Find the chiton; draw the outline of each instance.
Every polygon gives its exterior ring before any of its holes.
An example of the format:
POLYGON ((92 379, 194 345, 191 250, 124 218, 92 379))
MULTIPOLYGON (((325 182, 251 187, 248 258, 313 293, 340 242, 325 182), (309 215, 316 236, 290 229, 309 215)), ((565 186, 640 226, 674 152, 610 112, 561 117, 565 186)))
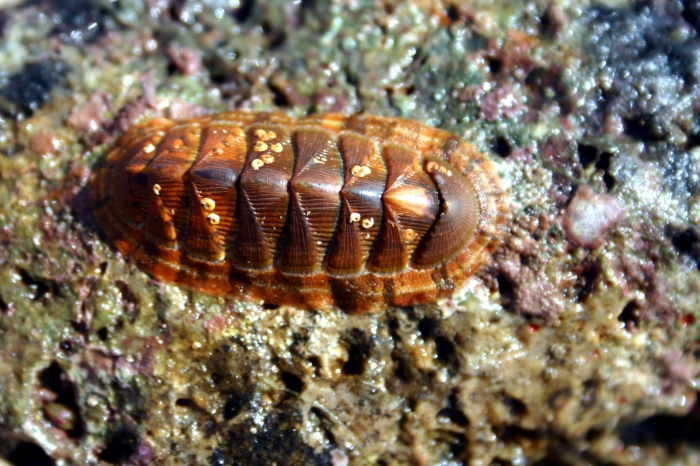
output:
POLYGON ((299 119, 276 113, 231 112, 180 121, 156 118, 130 128, 97 166, 90 185, 96 219, 110 240, 123 255, 131 258, 155 278, 209 294, 239 297, 315 309, 339 308, 356 312, 374 311, 390 306, 404 306, 448 296, 488 259, 504 232, 507 207, 504 193, 493 164, 470 144, 444 131, 406 119, 361 115, 321 114, 299 119))

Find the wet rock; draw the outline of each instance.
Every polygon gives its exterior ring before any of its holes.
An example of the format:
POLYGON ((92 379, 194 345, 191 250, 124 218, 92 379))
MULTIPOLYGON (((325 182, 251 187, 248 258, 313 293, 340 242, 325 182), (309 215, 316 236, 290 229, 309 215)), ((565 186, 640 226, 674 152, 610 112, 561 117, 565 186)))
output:
POLYGON ((74 108, 66 122, 66 124, 80 133, 85 133, 90 132, 97 133, 100 128, 104 125, 107 120, 106 112, 109 110, 109 96, 103 92, 97 91, 91 95, 89 100, 84 104, 78 107, 74 108))
POLYGON ((61 146, 61 140, 56 134, 56 133, 50 130, 45 129, 39 131, 33 135, 30 141, 29 148, 40 156, 44 156, 52 154, 58 150, 61 146))
POLYGON ((63 83, 66 75, 67 69, 63 62, 53 59, 46 60, 29 63, 19 72, 9 77, 6 82, 0 89, 0 113, 19 119, 23 119, 29 117, 43 105, 49 98, 54 87, 63 83))
POLYGON ((138 451, 138 438, 136 434, 127 429, 112 431, 108 436, 106 445, 99 455, 99 459, 109 464, 122 464, 133 457, 138 451))
POLYGON ((106 3, 99 1, 81 0, 50 1, 51 13, 51 19, 54 24, 53 32, 64 42, 73 44, 79 46, 90 43, 96 40, 99 36, 105 32, 105 22, 109 17, 107 13, 106 3))
POLYGON ((177 70, 186 75, 191 75, 202 69, 202 62, 197 53, 190 48, 186 47, 180 47, 172 46, 168 48, 168 55, 172 63, 177 70))
POLYGON ((666 2, 638 2, 628 8, 614 9, 603 6, 596 6, 587 11, 587 29, 592 32, 585 39, 593 58, 602 65, 599 77, 601 84, 598 91, 590 94, 597 102, 588 101, 589 109, 595 109, 590 116, 596 119, 591 122, 591 128, 601 127, 603 114, 618 114, 624 122, 625 130, 631 137, 650 144, 661 141, 671 136, 673 122, 688 118, 689 94, 684 98, 677 98, 700 81, 700 58, 697 53, 700 40, 685 19, 692 19, 695 6, 691 5, 686 6, 677 0, 666 2))
POLYGON ((480 101, 480 117, 489 121, 495 121, 504 118, 512 118, 517 116, 524 111, 524 107, 521 105, 518 93, 510 86, 506 85, 490 91, 483 96, 480 101))

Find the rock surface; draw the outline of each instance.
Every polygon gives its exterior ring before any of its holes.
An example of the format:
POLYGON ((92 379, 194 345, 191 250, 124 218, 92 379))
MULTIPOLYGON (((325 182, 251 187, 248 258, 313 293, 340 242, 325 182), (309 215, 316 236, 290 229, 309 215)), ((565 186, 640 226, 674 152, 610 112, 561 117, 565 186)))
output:
POLYGON ((623 1, 418 0, 410 1, 159 0, 95 1, 0 2, 0 454, 9 464, 106 464, 221 465, 242 464, 608 465, 700 463, 700 409, 695 405, 700 377, 700 3, 696 0, 623 1), (364 316, 333 312, 322 313, 207 297, 155 282, 112 249, 92 218, 85 189, 91 168, 121 131, 142 117, 199 115, 231 108, 282 111, 295 115, 332 111, 404 116, 455 132, 494 158, 511 197, 512 222, 504 243, 490 262, 451 300, 364 316))

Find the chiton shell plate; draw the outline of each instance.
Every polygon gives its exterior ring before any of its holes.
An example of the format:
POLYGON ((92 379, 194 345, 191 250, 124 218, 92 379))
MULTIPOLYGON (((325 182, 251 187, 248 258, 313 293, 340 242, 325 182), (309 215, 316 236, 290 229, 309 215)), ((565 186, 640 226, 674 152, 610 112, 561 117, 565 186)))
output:
POLYGON ((451 294, 490 257, 503 235, 507 209, 506 198, 493 164, 470 144, 444 131, 406 119, 361 115, 320 114, 300 119, 276 113, 231 112, 179 121, 160 118, 144 121, 126 132, 96 167, 91 182, 91 197, 97 221, 116 248, 155 278, 209 294, 260 300, 273 304, 289 304, 311 309, 339 308, 357 313, 432 301, 451 294))

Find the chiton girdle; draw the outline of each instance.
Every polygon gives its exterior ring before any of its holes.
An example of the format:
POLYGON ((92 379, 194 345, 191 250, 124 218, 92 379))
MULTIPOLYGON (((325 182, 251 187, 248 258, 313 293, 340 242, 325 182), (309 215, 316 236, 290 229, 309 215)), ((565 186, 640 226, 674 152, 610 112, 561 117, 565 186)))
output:
POLYGON ((128 130, 103 158, 94 171, 90 189, 96 218, 113 244, 155 278, 209 294, 239 297, 312 309, 339 308, 357 313, 432 301, 449 295, 483 264, 497 246, 505 230, 507 202, 493 163, 468 143, 444 131, 406 119, 361 115, 321 114, 299 119, 276 113, 230 112, 181 121, 158 118, 142 122, 128 130))

